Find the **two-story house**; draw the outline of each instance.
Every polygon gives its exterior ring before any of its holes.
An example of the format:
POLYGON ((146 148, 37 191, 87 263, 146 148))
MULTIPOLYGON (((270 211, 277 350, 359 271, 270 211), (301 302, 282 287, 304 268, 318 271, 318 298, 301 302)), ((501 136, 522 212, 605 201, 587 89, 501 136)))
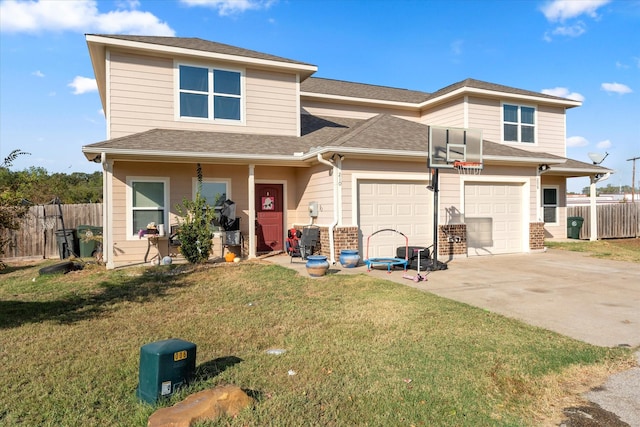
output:
MULTIPOLYGON (((86 35, 86 39, 106 117, 107 140, 82 147, 87 160, 101 163, 104 171, 104 254, 108 268, 142 262, 149 245, 137 233, 149 223, 164 224, 167 230, 178 222, 176 206, 186 198, 193 198, 198 187, 198 164, 202 173, 201 192, 214 207, 226 200, 233 200, 241 234, 244 256, 251 258, 262 253, 283 250, 289 227, 317 224, 321 230, 320 251, 335 261, 341 250, 357 248, 371 256, 395 256, 395 247, 403 243, 392 237, 367 241, 372 232, 387 228, 402 232, 413 246, 430 246, 437 228, 439 257, 528 252, 542 249, 544 236, 566 237, 566 179, 578 176, 596 176, 610 170, 566 158, 566 110, 579 106, 581 102, 468 78, 432 93, 312 77, 318 67, 306 63, 195 38, 109 35, 86 35), (480 129, 481 174, 464 174, 450 166, 438 170, 438 183, 434 192, 434 170, 428 168, 430 129, 438 127, 480 129)), ((169 249, 162 244, 158 247, 164 255, 169 249)))

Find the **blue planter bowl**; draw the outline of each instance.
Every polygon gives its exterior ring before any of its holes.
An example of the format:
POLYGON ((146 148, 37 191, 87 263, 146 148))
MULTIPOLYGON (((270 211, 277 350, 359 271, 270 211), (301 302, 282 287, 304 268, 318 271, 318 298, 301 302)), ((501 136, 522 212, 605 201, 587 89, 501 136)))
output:
POLYGON ((307 257, 306 269, 309 275, 313 277, 319 277, 325 275, 329 267, 329 263, 327 260, 327 256, 319 255, 311 255, 307 257))
POLYGON ((346 249, 347 250, 342 250, 340 255, 339 260, 342 266, 346 268, 352 268, 358 266, 360 259, 358 252, 358 250, 354 250, 346 249))

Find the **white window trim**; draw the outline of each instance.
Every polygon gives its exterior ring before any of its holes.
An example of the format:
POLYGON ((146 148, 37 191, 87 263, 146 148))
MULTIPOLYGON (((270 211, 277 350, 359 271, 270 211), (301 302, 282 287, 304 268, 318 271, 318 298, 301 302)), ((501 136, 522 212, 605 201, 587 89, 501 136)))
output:
POLYGON ((519 103, 502 101, 500 106, 501 136, 501 141, 506 144, 512 144, 530 146, 538 146, 538 108, 536 105, 522 104, 519 103), (521 107, 532 108, 534 111, 534 141, 533 143, 521 141, 521 129, 522 125, 521 118, 521 107), (504 122, 504 106, 506 105, 514 106, 518 107, 518 122, 504 122), (506 141, 504 133, 504 124, 510 124, 512 125, 517 124, 518 128, 517 137, 518 135, 518 141, 506 141))
POLYGON ((545 225, 552 226, 556 226, 560 225, 559 217, 560 211, 559 212, 560 202, 560 187, 556 185, 544 185, 540 194, 541 200, 542 216, 542 220, 545 225), (545 189, 556 189, 556 201, 555 205, 546 205, 544 202, 544 193, 545 189), (545 222, 544 213, 545 207, 555 207, 555 222, 545 222))
POLYGON ((129 230, 131 230, 133 225, 133 204, 132 195, 133 197, 132 186, 133 182, 162 182, 164 185, 164 220, 165 228, 168 223, 170 207, 169 205, 170 183, 170 177, 132 176, 128 176, 126 179, 126 226, 125 233, 127 240, 139 240, 137 233, 130 234, 129 230))
MULTIPOLYGON (((197 63, 184 62, 174 61, 174 116, 176 121, 196 123, 211 123, 229 125, 246 125, 246 87, 245 70, 241 68, 233 68, 205 65, 197 63), (209 88, 208 95, 208 109, 209 117, 205 118, 191 117, 184 117, 180 115, 180 66, 186 66, 198 68, 206 68, 208 71, 208 84, 209 88), (220 119, 214 118, 214 112, 213 107, 215 94, 213 83, 213 70, 226 71, 240 73, 240 78, 241 94, 238 96, 227 94, 217 94, 227 96, 240 98, 240 120, 220 119)), ((201 92, 192 92, 196 94, 201 92)))

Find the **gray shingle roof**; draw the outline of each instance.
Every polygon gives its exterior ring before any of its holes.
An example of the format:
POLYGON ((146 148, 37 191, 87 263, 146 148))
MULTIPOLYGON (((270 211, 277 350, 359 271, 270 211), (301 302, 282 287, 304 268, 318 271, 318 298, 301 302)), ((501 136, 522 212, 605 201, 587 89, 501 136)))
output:
MULTIPOLYGON (((124 152, 131 151, 132 156, 147 152, 154 156, 171 158, 178 153, 187 156, 194 154, 208 155, 212 158, 250 155, 267 158, 275 156, 294 156, 294 153, 308 153, 315 149, 323 147, 338 149, 342 147, 360 150, 364 153, 377 150, 392 151, 414 156, 418 153, 424 153, 426 159, 428 148, 428 133, 427 126, 386 114, 379 114, 367 120, 302 115, 302 137, 159 129, 153 129, 145 132, 105 141, 85 146, 83 150, 87 153, 97 153, 113 150, 124 152)), ((533 162, 548 160, 552 165, 550 173, 581 175, 611 171, 606 168, 547 153, 524 150, 484 139, 483 144, 483 156, 488 157, 510 159, 529 159, 533 162)))
POLYGON ((411 103, 418 104, 447 94, 465 87, 506 93, 508 94, 530 96, 564 101, 568 99, 532 91, 482 81, 469 78, 440 89, 432 93, 382 86, 313 77, 311 77, 301 83, 301 91, 327 95, 335 95, 356 98, 411 103))
POLYGON ((290 59, 229 45, 205 40, 198 38, 151 36, 123 35, 97 34, 90 34, 96 36, 121 40, 181 48, 214 53, 246 57, 250 58, 274 61, 303 65, 314 65, 290 59))
POLYGON ((357 98, 372 99, 388 101, 414 103, 421 103, 429 98, 429 93, 418 91, 389 87, 322 78, 310 77, 301 83, 301 91, 327 95, 333 95, 357 98))
POLYGON ((430 99, 438 97, 454 91, 461 88, 466 87, 506 93, 510 94, 540 97, 557 100, 568 100, 565 98, 549 95, 538 92, 516 88, 469 78, 442 88, 431 94, 430 99))

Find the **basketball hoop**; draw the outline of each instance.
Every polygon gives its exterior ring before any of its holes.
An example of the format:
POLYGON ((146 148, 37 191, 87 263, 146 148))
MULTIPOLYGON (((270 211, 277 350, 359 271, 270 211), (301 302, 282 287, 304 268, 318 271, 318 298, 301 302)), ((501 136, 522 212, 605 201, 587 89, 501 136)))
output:
POLYGON ((453 168, 458 171, 459 175, 479 175, 483 168, 483 164, 480 162, 474 162, 460 161, 456 160, 453 164, 453 168))

